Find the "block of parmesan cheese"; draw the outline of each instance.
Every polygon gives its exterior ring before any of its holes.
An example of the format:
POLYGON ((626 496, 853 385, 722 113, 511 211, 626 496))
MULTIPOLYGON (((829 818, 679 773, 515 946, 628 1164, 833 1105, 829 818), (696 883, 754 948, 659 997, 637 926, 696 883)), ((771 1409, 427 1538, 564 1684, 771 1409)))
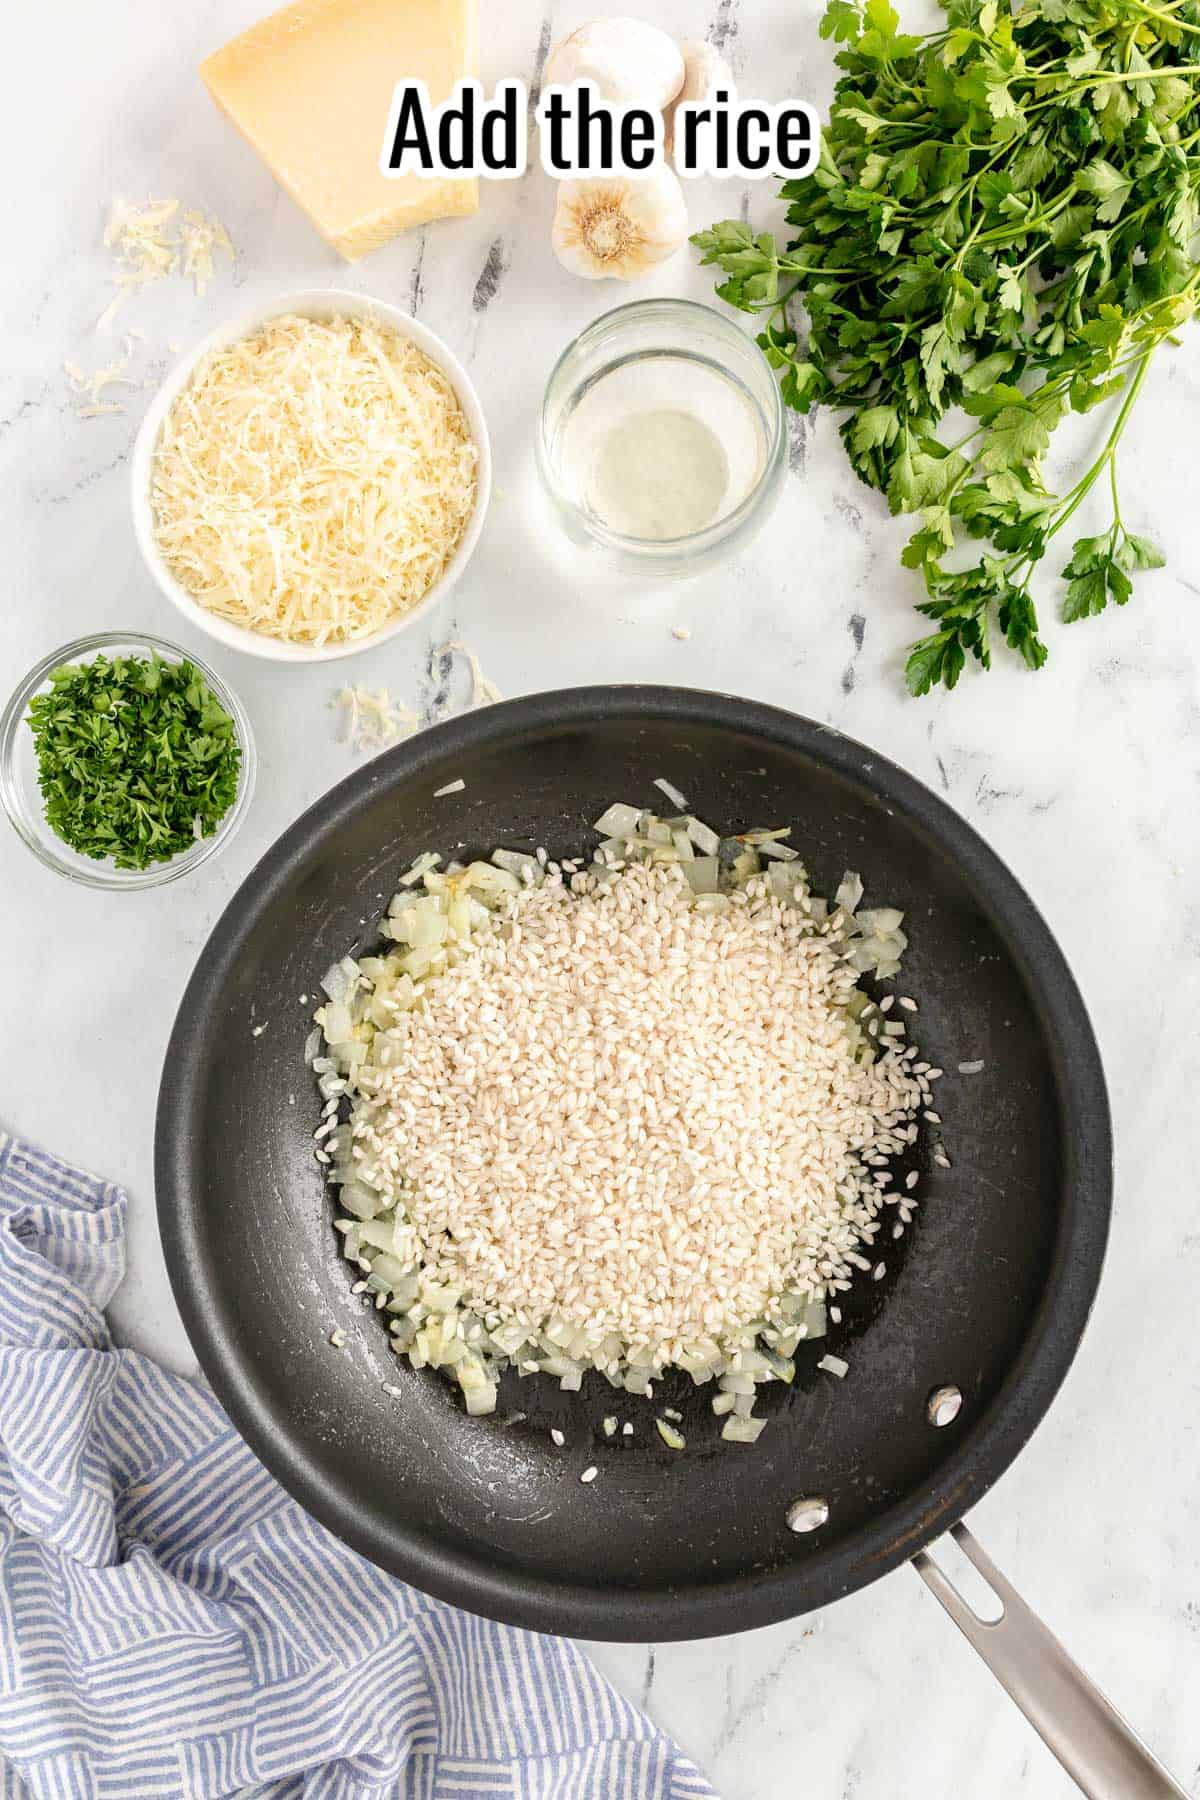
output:
POLYGON ((412 175, 389 179, 379 171, 394 84, 403 79, 424 79, 434 105, 448 98, 455 81, 477 75, 478 0, 296 0, 227 44, 201 66, 200 74, 214 98, 267 163, 275 177, 331 243, 350 261, 376 248, 407 227, 478 209, 476 179, 412 175))

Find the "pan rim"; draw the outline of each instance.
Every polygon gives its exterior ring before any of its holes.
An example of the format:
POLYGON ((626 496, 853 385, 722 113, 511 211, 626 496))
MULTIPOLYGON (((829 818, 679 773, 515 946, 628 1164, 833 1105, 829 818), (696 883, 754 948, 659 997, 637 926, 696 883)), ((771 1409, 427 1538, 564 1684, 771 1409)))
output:
POLYGON ((287 1492, 341 1540, 379 1566, 443 1601, 535 1631, 603 1640, 668 1641, 719 1635, 775 1623, 839 1599, 899 1566, 961 1519, 1006 1472, 1044 1417, 1066 1376, 1086 1327, 1102 1271, 1112 1205, 1112 1130, 1101 1056, 1083 998, 1058 943, 1029 895, 986 841, 937 794, 877 751, 827 726, 771 705, 716 691, 656 685, 613 684, 541 691, 446 721, 380 755, 317 800, 267 850, 228 902, 189 977, 168 1045, 156 1112, 155 1172, 158 1225, 172 1289, 200 1366, 237 1429, 287 1492), (935 1474, 839 1543, 807 1550, 802 1564, 685 1588, 603 1588, 494 1565, 466 1548, 424 1542, 355 1513, 275 1418, 220 1311, 199 1234, 198 1210, 187 1179, 188 1122, 198 1103, 204 1013, 218 995, 250 925, 275 890, 336 826, 369 804, 380 788, 417 777, 426 765, 515 733, 614 718, 730 726, 785 745, 860 783, 932 834, 987 900, 990 918, 1021 968, 1058 1069, 1064 1121, 1063 1221, 1040 1303, 1000 1391, 935 1474))

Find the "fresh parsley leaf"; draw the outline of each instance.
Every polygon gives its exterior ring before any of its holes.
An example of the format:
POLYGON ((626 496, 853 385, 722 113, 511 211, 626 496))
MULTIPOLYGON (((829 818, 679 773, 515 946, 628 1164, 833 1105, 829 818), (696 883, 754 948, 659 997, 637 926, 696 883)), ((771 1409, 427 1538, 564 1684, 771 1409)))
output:
POLYGON ((990 472, 1027 464, 1044 453, 1049 445, 1049 434, 1037 412, 1029 405, 1005 405, 995 415, 990 424, 987 446, 980 460, 982 468, 990 472))
POLYGON ((784 402, 798 412, 807 412, 815 401, 820 398, 823 388, 823 379, 820 369, 813 362, 791 360, 787 365, 781 385, 784 402))
POLYGON ((1144 537, 1127 534, 1124 541, 1130 557, 1130 565, 1122 563, 1122 567, 1133 566, 1140 570, 1151 570, 1165 566, 1166 558, 1158 547, 1150 540, 1144 537))
POLYGON ((970 466, 962 456, 955 452, 934 454, 918 445, 907 447, 893 462, 893 478, 888 489, 888 497, 894 512, 911 512, 946 501, 970 466))
POLYGON ((1124 605, 1132 595, 1133 587, 1129 571, 1163 566, 1162 554, 1147 540, 1126 533, 1118 520, 1106 534, 1078 539, 1074 545, 1071 559, 1063 572, 1069 583, 1062 605, 1062 617, 1068 622, 1099 614, 1105 609, 1110 598, 1118 605, 1124 605))
POLYGON ((1068 622, 1099 613, 1104 610, 1107 603, 1107 594, 1104 565, 1076 575, 1071 579, 1062 604, 1062 618, 1068 622))
POLYGON ((1027 588, 1007 584, 1000 593, 998 607, 998 621, 1010 648, 1019 652, 1029 669, 1036 670, 1044 665, 1047 655, 1046 647, 1039 638, 1037 613, 1027 588))
POLYGON ((830 0, 819 26, 819 36, 842 43, 853 43, 859 35, 861 19, 858 7, 847 0, 830 0))
POLYGON ((855 417, 852 427, 852 440, 854 449, 863 454, 873 449, 889 447, 895 440, 899 427, 899 415, 895 406, 881 406, 865 409, 855 417))
POLYGON ((962 378, 962 386, 965 392, 971 394, 981 393, 986 394, 1011 369, 1014 359, 1014 351, 1002 350, 980 358, 965 371, 962 378))
POLYGON ((1024 312, 1026 301, 1026 286, 1017 270, 1006 264, 1000 272, 997 296, 999 308, 1019 315, 1024 312))
POLYGON ((906 681, 910 693, 916 697, 924 695, 939 683, 951 690, 955 687, 964 667, 965 659, 962 646, 955 631, 948 628, 921 640, 913 646, 906 664, 906 681))
POLYGON ((1117 219, 1133 191, 1134 183, 1132 177, 1124 175, 1103 157, 1093 160, 1080 170, 1076 178, 1078 187, 1096 196, 1101 202, 1096 212, 1096 220, 1102 223, 1112 223, 1117 219))

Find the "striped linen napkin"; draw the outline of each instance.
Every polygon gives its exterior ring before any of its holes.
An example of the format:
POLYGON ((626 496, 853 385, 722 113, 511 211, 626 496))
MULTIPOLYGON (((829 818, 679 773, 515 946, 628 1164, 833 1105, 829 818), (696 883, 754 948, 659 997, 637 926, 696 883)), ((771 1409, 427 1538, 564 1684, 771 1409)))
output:
POLYGON ((233 1794, 280 1800, 713 1800, 712 1790, 693 1765, 568 1642, 502 1627, 446 1606, 382 1574, 328 1534, 287 1497, 256 1460, 205 1387, 172 1375, 141 1355, 114 1347, 102 1313, 123 1277, 126 1200, 120 1189, 0 1133, 0 1800, 204 1800, 233 1794))

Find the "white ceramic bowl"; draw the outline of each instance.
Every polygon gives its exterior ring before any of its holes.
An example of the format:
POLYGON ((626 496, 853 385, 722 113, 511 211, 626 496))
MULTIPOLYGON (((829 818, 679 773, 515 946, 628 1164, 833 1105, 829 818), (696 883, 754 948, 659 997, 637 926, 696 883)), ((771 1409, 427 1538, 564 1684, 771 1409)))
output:
POLYGON ((454 586, 474 551, 482 529, 491 493, 491 455, 488 431, 478 395, 463 366, 440 337, 399 308, 370 297, 333 289, 316 289, 281 295, 210 333, 179 360, 165 378, 146 414, 135 442, 132 461, 132 509, 135 534, 145 562, 163 593, 184 616, 215 640, 231 648, 278 662, 321 662, 347 657, 375 647, 421 619, 454 586), (442 368, 455 389, 478 453, 476 500, 469 524, 443 575, 417 604, 368 637, 317 647, 284 641, 228 622, 199 604, 170 570, 157 544, 150 498, 152 461, 164 420, 203 356, 247 336, 272 319, 287 313, 323 320, 335 316, 364 317, 398 330, 442 368))

